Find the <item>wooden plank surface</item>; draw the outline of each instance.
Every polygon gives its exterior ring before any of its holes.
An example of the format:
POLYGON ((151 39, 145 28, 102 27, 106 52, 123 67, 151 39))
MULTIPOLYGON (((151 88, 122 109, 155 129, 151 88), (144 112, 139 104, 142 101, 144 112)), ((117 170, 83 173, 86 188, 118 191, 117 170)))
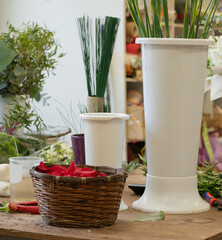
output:
MULTIPOLYGON (((140 173, 131 175, 128 177, 124 193, 124 202, 131 207, 127 210, 119 212, 116 223, 112 226, 101 228, 80 229, 68 228, 60 228, 47 225, 44 223, 40 215, 36 215, 16 213, 0 213, 0 240, 2 235, 13 236, 19 238, 50 240, 67 240, 71 239, 92 240, 102 239, 109 240, 126 240, 134 239, 172 240, 176 239, 189 240, 193 240, 210 239, 215 240, 222 239, 222 211, 219 211, 215 208, 203 213, 182 215, 166 215, 165 220, 152 222, 126 222, 126 220, 146 213, 132 209, 131 205, 133 201, 137 200, 139 197, 134 194, 127 186, 128 183, 145 183, 145 178, 140 173)), ((4 200, 9 201, 8 199, 1 198, 0 201, 4 200)))

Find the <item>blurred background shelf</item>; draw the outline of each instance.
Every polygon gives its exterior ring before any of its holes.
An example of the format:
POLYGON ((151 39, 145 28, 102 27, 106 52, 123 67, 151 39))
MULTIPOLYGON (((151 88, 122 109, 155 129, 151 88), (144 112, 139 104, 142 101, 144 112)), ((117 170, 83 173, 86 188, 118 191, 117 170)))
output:
POLYGON ((135 78, 126 77, 126 82, 132 82, 141 83, 142 85, 143 81, 141 80, 139 80, 135 78))

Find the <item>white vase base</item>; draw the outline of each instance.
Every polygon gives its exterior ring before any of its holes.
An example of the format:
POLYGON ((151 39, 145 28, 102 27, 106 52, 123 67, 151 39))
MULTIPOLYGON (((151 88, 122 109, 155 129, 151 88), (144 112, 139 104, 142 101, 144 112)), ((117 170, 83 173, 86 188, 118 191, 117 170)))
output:
POLYGON ((122 197, 119 209, 119 211, 126 210, 128 209, 128 207, 125 203, 122 197))
POLYGON ((197 187, 197 176, 181 177, 162 177, 152 176, 147 174, 146 184, 146 188, 143 194, 139 200, 135 201, 132 205, 133 208, 141 211, 148 212, 163 211, 169 214, 185 214, 202 212, 210 210, 210 205, 200 197, 197 187))

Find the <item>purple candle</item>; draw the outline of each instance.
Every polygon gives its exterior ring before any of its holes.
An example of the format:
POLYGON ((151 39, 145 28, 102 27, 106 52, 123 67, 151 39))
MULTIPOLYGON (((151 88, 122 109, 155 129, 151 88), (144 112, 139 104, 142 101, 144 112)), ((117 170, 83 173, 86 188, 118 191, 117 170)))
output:
POLYGON ((85 147, 84 138, 84 134, 73 134, 71 137, 72 142, 72 146, 73 150, 74 160, 77 165, 85 165, 85 147))

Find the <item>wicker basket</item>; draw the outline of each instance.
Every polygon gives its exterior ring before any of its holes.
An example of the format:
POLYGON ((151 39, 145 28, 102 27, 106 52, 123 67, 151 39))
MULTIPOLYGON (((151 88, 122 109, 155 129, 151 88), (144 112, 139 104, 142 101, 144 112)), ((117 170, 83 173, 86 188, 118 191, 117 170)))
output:
MULTIPOLYGON (((43 219, 47 224, 64 227, 100 227, 114 224, 115 220, 116 220, 127 175, 124 170, 105 167, 100 167, 86 166, 97 171, 106 173, 107 176, 103 177, 86 178, 84 177, 58 177, 38 172, 37 167, 33 167, 30 171, 41 215, 43 219)), ((51 164, 45 164, 49 167, 54 166, 51 164)))

